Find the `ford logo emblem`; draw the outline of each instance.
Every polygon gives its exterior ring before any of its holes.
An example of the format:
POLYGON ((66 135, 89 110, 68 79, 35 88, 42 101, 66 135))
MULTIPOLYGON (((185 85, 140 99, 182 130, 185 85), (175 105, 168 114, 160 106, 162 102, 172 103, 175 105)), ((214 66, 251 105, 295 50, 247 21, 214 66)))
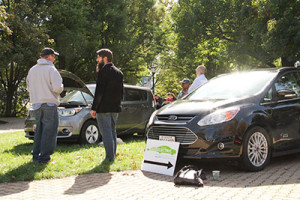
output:
POLYGON ((168 118, 168 120, 177 120, 177 116, 173 115, 170 115, 168 118))

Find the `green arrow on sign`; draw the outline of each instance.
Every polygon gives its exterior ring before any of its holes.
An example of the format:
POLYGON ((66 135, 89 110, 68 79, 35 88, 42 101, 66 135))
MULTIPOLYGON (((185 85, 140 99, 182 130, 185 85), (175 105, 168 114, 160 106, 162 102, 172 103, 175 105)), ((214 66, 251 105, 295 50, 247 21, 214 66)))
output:
POLYGON ((164 153, 172 155, 176 154, 176 150, 173 149, 167 146, 161 146, 157 147, 147 148, 147 151, 154 151, 160 153, 164 153))

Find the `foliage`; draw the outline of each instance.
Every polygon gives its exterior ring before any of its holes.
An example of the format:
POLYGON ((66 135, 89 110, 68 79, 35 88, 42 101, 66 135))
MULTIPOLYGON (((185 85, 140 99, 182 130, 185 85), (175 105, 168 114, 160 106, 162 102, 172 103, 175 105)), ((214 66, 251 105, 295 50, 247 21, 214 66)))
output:
POLYGON ((5 7, 4 6, 0 6, 0 29, 1 31, 5 31, 9 34, 11 34, 11 30, 10 29, 7 25, 6 22, 6 18, 7 20, 8 15, 5 10, 5 7))
MULTIPOLYGON (((299 45, 294 45, 299 43, 299 6, 300 2, 294 0, 276 1, 266 0, 262 1, 242 0, 220 1, 198 0, 179 0, 179 6, 174 10, 173 14, 179 38, 178 46, 179 50, 178 55, 183 56, 190 60, 199 52, 195 51, 199 45, 203 46, 207 41, 212 45, 211 40, 216 40, 225 46, 220 49, 221 54, 229 59, 229 62, 252 67, 263 66, 269 66, 274 67, 274 61, 279 58, 286 62, 281 64, 291 64, 299 58, 299 45)), ((209 47, 207 50, 217 52, 209 47)), ((211 62, 215 58, 209 58, 211 62)), ((219 46, 214 47, 219 48, 219 46)))
POLYGON ((259 4, 260 9, 264 9, 265 15, 269 16, 268 17, 267 26, 268 32, 264 38, 265 46, 265 51, 269 52, 275 58, 282 58, 282 65, 285 66, 289 65, 292 66, 296 61, 300 60, 300 31, 299 33, 300 25, 300 0, 270 1, 272 0, 266 2, 263 6, 259 4))
POLYGON ((143 138, 138 136, 124 140, 125 144, 118 145, 118 153, 115 162, 111 165, 102 162, 105 158, 105 151, 103 146, 98 145, 87 145, 83 146, 75 144, 59 143, 55 149, 55 153, 51 156, 54 163, 50 163, 46 165, 37 164, 32 162, 32 156, 30 153, 32 149, 32 142, 24 137, 24 132, 16 132, 12 133, 1 133, 0 148, 0 183, 7 182, 21 181, 36 180, 50 178, 64 177, 77 174, 97 173, 104 172, 140 169, 142 163, 144 150, 145 146, 145 142, 143 138))
POLYGON ((207 67, 206 77, 211 78, 221 73, 255 67, 275 67, 293 65, 295 61, 299 60, 300 26, 300 0, 221 0, 217 1, 205 0, 181 0, 177 1, 167 0, 52 0, 2 0, 0 4, 0 84, 1 93, 0 112, 7 116, 16 115, 24 102, 15 104, 16 100, 27 98, 17 96, 17 92, 29 69, 35 62, 41 49, 46 45, 55 48, 60 54, 55 63, 56 67, 73 72, 86 82, 96 80, 95 68, 96 50, 103 48, 110 48, 114 54, 114 64, 124 72, 125 83, 138 84, 142 81, 142 76, 151 75, 151 68, 156 67, 155 81, 156 85, 156 92, 163 96, 172 91, 177 95, 181 88, 179 81, 186 77, 193 81, 195 77, 195 70, 198 65, 203 64, 207 67))
POLYGON ((5 90, 4 102, 6 107, 4 115, 9 116, 17 114, 13 112, 13 103, 17 98, 16 91, 20 83, 26 77, 28 70, 35 62, 41 49, 45 46, 52 46, 61 54, 55 63, 58 68, 70 71, 78 75, 85 81, 95 80, 96 50, 103 48, 110 48, 114 53, 114 63, 124 72, 125 82, 129 83, 136 84, 143 75, 147 74, 154 56, 162 50, 162 33, 159 28, 162 18, 164 14, 162 9, 155 6, 155 1, 151 0, 134 0, 128 1, 120 0, 106 1, 74 0, 52 1, 23 0, 19 1, 0 1, 9 15, 5 21, 12 31, 11 36, 6 33, 2 33, 1 42, 1 49, 5 49, 0 54, 0 70, 1 87, 5 90))
POLYGON ((1 50, 0 55, 0 78, 1 88, 3 88, 5 92, 4 100, 5 102, 5 116, 12 116, 17 114, 12 111, 15 109, 17 101, 17 90, 20 84, 27 74, 28 69, 34 64, 37 56, 42 48, 41 44, 44 44, 47 39, 43 29, 40 26, 42 20, 39 14, 41 7, 33 0, 23 0, 21 1, 1 1, 1 5, 5 6, 7 17, 5 21, 6 25, 10 28, 11 32, 3 31, 1 33, 1 41, 0 46, 1 50))
MULTIPOLYGON (((48 8, 47 12, 47 20, 43 24, 49 36, 53 46, 55 46, 55 50, 59 52, 58 61, 55 66, 60 69, 64 69, 74 73, 78 71, 82 67, 86 67, 84 65, 85 59, 87 55, 86 52, 89 52, 88 48, 91 48, 88 43, 89 38, 87 34, 88 34, 89 30, 88 26, 89 22, 87 18, 89 13, 89 9, 87 5, 85 0, 64 0, 60 1, 51 1, 45 2, 48 8)), ((89 71, 85 71, 86 74, 89 71)), ((93 67, 93 72, 95 69, 93 67)))

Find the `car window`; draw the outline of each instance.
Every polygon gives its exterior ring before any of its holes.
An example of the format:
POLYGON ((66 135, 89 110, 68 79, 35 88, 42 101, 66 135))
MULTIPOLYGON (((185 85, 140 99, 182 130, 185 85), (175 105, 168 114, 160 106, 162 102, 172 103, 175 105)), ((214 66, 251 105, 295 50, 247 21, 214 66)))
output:
POLYGON ((124 100, 127 101, 145 101, 147 98, 147 92, 142 90, 132 89, 127 88, 125 89, 125 93, 124 100))
POLYGON ((89 84, 91 85, 87 85, 88 88, 92 93, 94 96, 95 94, 96 85, 94 84, 89 84))
POLYGON ((273 88, 270 88, 266 95, 264 97, 263 102, 271 102, 273 99, 273 88))
POLYGON ((299 77, 297 72, 293 72, 285 74, 278 78, 274 85, 275 87, 275 93, 279 99, 289 99, 296 98, 300 96, 300 85, 299 77))

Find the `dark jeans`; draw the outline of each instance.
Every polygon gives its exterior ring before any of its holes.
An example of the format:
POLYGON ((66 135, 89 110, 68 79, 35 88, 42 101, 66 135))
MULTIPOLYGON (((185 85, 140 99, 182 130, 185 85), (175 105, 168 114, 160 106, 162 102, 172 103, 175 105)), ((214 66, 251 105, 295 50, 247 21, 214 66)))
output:
POLYGON ((33 161, 36 162, 42 163, 50 161, 50 155, 53 154, 55 147, 56 147, 58 127, 58 115, 57 106, 50 106, 45 103, 43 104, 42 104, 40 108, 34 111, 36 120, 36 131, 34 136, 33 151, 33 161))
POLYGON ((99 129, 102 136, 102 138, 106 153, 106 160, 111 161, 111 162, 114 161, 116 155, 117 143, 116 125, 118 116, 118 113, 96 113, 96 117, 99 129))

